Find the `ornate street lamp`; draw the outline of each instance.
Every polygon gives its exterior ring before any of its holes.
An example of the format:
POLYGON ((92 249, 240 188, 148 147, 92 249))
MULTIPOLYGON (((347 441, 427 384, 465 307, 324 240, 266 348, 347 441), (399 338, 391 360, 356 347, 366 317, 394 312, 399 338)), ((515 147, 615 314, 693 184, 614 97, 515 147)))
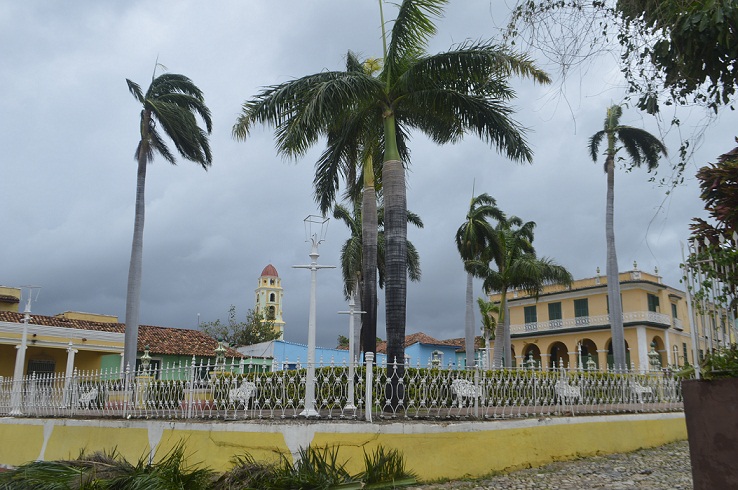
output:
POLYGON ((296 265, 292 268, 302 268, 311 270, 310 303, 308 329, 307 374, 306 381, 305 408, 299 415, 307 417, 320 415, 315 408, 315 359, 316 337, 316 304, 317 270, 325 268, 334 268, 336 266, 318 265, 317 260, 319 256, 318 247, 325 239, 329 218, 309 214, 304 220, 306 241, 311 243, 311 251, 309 255, 312 262, 308 265, 296 265))

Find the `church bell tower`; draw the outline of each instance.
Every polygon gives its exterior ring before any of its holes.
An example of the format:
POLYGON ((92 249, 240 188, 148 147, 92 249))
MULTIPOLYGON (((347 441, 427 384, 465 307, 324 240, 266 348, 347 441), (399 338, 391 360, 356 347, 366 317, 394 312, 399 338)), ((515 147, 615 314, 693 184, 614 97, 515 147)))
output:
POLYGON ((282 317, 283 312, 282 310, 283 290, 281 286, 281 281, 275 268, 271 263, 264 268, 258 281, 258 286, 255 291, 256 293, 256 303, 255 312, 263 314, 266 319, 273 321, 276 330, 280 332, 280 339, 284 338, 284 329, 285 323, 282 317))

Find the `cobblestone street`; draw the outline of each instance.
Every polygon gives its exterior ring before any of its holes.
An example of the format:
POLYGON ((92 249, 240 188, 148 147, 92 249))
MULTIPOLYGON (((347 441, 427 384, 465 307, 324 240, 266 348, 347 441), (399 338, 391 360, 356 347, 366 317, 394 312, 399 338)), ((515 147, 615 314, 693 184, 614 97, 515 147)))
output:
POLYGON ((592 489, 628 489, 632 488, 654 490, 681 490, 692 489, 692 480, 688 445, 687 440, 654 448, 627 453, 592 457, 571 461, 553 463, 547 466, 516 471, 508 474, 475 480, 458 480, 450 482, 415 486, 413 490, 511 489, 569 490, 592 489))

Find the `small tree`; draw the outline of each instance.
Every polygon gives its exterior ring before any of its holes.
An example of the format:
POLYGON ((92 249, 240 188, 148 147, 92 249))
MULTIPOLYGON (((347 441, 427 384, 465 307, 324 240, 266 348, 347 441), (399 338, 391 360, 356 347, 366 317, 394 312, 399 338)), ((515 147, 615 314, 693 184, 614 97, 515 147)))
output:
POLYGON ((337 347, 340 348, 348 348, 350 343, 350 342, 349 338, 343 335, 338 335, 337 342, 337 347))
POLYGON ((266 319, 262 313, 249 309, 247 313, 245 322, 238 322, 236 319, 236 307, 232 304, 229 309, 228 319, 227 323, 221 322, 220 319, 210 322, 201 323, 199 327, 203 332, 212 337, 226 342, 232 346, 250 345, 259 343, 279 339, 281 335, 280 331, 276 329, 273 320, 266 319))

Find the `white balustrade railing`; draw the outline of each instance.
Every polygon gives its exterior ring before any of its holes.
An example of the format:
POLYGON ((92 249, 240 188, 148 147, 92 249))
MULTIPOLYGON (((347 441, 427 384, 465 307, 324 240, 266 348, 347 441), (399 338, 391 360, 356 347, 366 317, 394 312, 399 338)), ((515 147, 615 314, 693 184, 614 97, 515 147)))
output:
MULTIPOLYGON (((536 322, 521 324, 515 324, 510 326, 510 330, 512 334, 521 334, 554 330, 558 330, 575 329, 588 326, 603 326, 611 324, 609 315, 594 315, 573 318, 552 320, 541 322, 536 322)), ((623 312, 623 322, 644 322, 655 323, 663 325, 672 325, 672 319, 669 315, 648 311, 623 312)), ((681 328, 681 322, 679 322, 680 327, 676 327, 676 323, 679 319, 674 319, 675 328, 681 328)))
MULTIPOLYGON (((347 365, 331 363, 315 366, 315 406, 320 418, 355 419, 409 418, 418 419, 475 418, 486 419, 568 414, 682 410, 681 381, 671 373, 659 371, 647 374, 569 370, 562 365, 555 370, 543 371, 523 368, 507 370, 474 370, 407 367, 396 364, 373 366, 370 377, 362 365, 356 365, 353 383, 349 383, 347 365), (349 403, 348 388, 354 389, 353 403, 349 403), (365 403, 371 394, 370 407, 365 403)), ((296 418, 305 410, 306 365, 297 363, 296 369, 264 372, 242 372, 244 364, 235 364, 216 367, 208 364, 193 364, 122 373, 111 371, 75 371, 71 378, 59 373, 25 376, 20 383, 14 383, 12 378, 0 378, 0 416, 55 417, 96 416, 126 418, 237 419, 273 419, 296 418)))

